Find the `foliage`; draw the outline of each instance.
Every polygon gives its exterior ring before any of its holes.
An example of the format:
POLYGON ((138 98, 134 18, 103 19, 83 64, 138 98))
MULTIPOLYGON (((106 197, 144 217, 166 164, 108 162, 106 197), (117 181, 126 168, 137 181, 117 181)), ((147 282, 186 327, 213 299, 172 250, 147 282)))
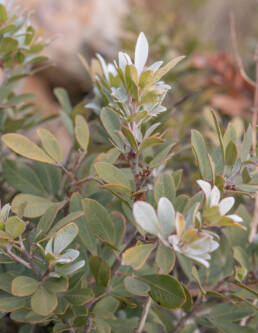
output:
MULTIPOLYGON (((3 316, 9 312, 12 320, 21 324, 21 332, 38 324, 46 326, 50 332, 136 332, 193 332, 197 327, 203 332, 206 328, 221 332, 255 332, 257 323, 256 290, 257 240, 249 244, 250 217, 244 206, 257 190, 257 158, 251 153, 252 131, 250 125, 241 139, 230 122, 224 134, 215 111, 209 111, 215 128, 213 144, 209 146, 200 131, 192 129, 190 158, 195 158, 199 180, 192 185, 193 193, 189 192, 182 169, 171 168, 171 164, 180 162, 183 142, 173 140, 170 135, 170 122, 162 123, 158 119, 168 111, 162 103, 170 88, 162 78, 185 57, 176 57, 164 65, 162 60, 147 66, 149 44, 144 34, 140 33, 135 48, 134 61, 127 53, 119 52, 117 61, 107 64, 100 54, 89 64, 81 58, 94 83, 94 98, 83 108, 73 107, 65 90, 57 88, 55 93, 62 107, 60 116, 73 141, 73 148, 67 159, 64 158, 62 145, 48 129, 38 129, 39 144, 31 141, 26 135, 18 133, 6 133, 1 137, 6 151, 2 150, 1 163, 6 197, 1 197, 3 204, 0 215, 0 259, 1 263, 0 284, 0 310, 3 316)), ((29 57, 36 44, 31 39, 27 48, 20 44, 3 56, 4 62, 21 52, 29 57)), ((0 19, 4 22, 14 22, 11 12, 2 5, 0 19)), ((22 72, 27 68, 25 59, 19 67, 22 72)), ((8 86, 8 79, 2 82, 2 90, 8 86)), ((19 105, 16 99, 15 110, 20 114, 19 105)), ((24 36, 32 35, 30 26, 24 36)), ((12 132, 7 126, 2 132, 12 132)), ((23 122, 20 128, 27 129, 23 122)))

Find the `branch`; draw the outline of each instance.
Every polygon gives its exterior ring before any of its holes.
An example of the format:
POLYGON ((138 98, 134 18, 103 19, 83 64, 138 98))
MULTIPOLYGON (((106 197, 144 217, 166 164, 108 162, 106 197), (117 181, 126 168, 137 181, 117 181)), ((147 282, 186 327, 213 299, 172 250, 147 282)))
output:
POLYGON ((142 312, 138 327, 137 328, 135 331, 135 333, 142 333, 144 327, 149 311, 151 307, 152 299, 149 297, 148 297, 145 304, 144 308, 142 312))

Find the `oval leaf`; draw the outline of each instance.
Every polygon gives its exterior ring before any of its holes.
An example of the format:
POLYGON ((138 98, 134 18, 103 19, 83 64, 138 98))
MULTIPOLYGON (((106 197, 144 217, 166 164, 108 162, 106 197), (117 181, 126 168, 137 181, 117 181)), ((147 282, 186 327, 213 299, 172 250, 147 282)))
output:
POLYGON ((28 296, 34 294, 38 287, 39 283, 38 281, 34 279, 27 276, 19 276, 12 281, 12 284, 11 291, 14 296, 28 296))
POLYGON ((90 269, 94 277, 97 284, 102 285, 105 287, 108 285, 111 275, 111 271, 109 266, 106 262, 105 260, 98 256, 92 256, 91 258, 90 256, 89 263, 90 269))
POLYGON ((122 185, 130 189, 130 183, 128 179, 125 174, 116 167, 109 163, 103 162, 98 162, 95 164, 95 168, 99 177, 109 184, 117 184, 122 185))
POLYGON ((137 245, 125 251, 122 256, 122 262, 124 265, 128 265, 132 266, 135 270, 138 270, 142 268, 148 258, 155 247, 155 245, 151 244, 140 244, 142 245, 137 245))
POLYGON ((58 304, 57 296, 47 290, 43 287, 41 285, 31 299, 31 307, 33 311, 37 314, 42 316, 46 316, 53 312, 57 306, 58 304))
POLYGON ((5 144, 11 149, 18 154, 19 154, 27 158, 38 161, 51 164, 55 164, 55 161, 49 156, 40 148, 34 143, 24 136, 20 134, 12 133, 8 134, 2 135, 2 139, 5 144))
POLYGON ((87 123, 83 116, 79 115, 78 114, 75 118, 75 134, 77 142, 79 143, 82 149, 87 150, 89 142, 90 133, 89 132, 89 128, 87 123))
POLYGON ((59 143, 55 137, 49 130, 45 129, 38 129, 37 134, 39 135, 42 145, 44 149, 50 157, 58 163, 62 163, 63 159, 63 154, 62 149, 59 143))
POLYGON ((150 286, 150 290, 149 294, 153 300, 161 306, 168 309, 176 309, 180 307, 185 303, 186 299, 183 287, 174 277, 167 275, 162 275, 154 274, 152 275, 146 275, 141 277, 140 280, 141 280, 150 286))

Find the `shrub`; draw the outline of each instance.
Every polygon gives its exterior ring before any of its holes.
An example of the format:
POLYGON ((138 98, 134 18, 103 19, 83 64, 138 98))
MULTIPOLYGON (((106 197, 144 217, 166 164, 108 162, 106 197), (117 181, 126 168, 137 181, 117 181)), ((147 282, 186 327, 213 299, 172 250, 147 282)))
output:
POLYGON ((62 107, 60 116, 73 141, 73 148, 66 161, 63 156, 62 145, 48 129, 38 129, 39 145, 22 134, 15 132, 19 129, 27 130, 33 116, 24 111, 23 95, 15 96, 9 83, 28 75, 27 65, 46 58, 34 58, 34 53, 42 49, 45 44, 38 41, 33 27, 19 24, 20 20, 1 5, 1 35, 0 50, 5 78, 1 87, 3 114, 1 159, 3 196, 0 220, 1 271, 0 276, 0 310, 4 315, 9 313, 12 320, 21 324, 21 330, 27 332, 36 324, 47 326, 50 332, 151 332, 186 332, 216 330, 223 332, 255 332, 255 317, 257 290, 252 286, 256 283, 257 241, 248 242, 251 218, 244 206, 257 190, 257 160, 252 151, 252 129, 250 124, 242 139, 230 123, 224 133, 214 111, 210 110, 217 136, 214 146, 208 146, 202 134, 194 128, 191 133, 192 156, 198 168, 199 177, 192 182, 193 193, 188 192, 183 169, 172 169, 173 161, 180 162, 181 149, 189 149, 185 143, 175 142, 171 137, 169 122, 161 123, 158 118, 167 111, 163 101, 170 87, 161 79, 185 57, 177 57, 164 65, 161 61, 146 66, 149 46, 144 33, 140 34, 136 43, 134 62, 127 53, 119 52, 117 61, 108 64, 100 55, 90 65, 81 57, 94 82, 94 98, 84 107, 72 107, 66 90, 57 87, 55 93, 62 107), (9 126, 16 114, 19 119, 18 125, 9 126), (19 155, 13 160, 13 152, 19 155), (13 77, 16 70, 20 73, 13 77))

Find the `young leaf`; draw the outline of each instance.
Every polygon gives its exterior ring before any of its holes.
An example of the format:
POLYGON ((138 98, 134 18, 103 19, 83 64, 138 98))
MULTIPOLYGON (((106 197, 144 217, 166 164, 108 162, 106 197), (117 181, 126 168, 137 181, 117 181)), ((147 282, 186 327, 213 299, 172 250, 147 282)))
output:
POLYGON ((55 137, 49 130, 45 129, 38 129, 37 133, 39 136, 43 147, 47 154, 54 160, 58 163, 62 163, 63 159, 63 154, 62 149, 59 143, 55 137))
POLYGON ((80 115, 77 115, 75 118, 75 134, 77 142, 79 143, 82 149, 86 151, 88 147, 89 141, 90 136, 89 129, 88 125, 84 117, 80 115))
POLYGON ((132 266, 135 270, 138 270, 142 268, 148 258, 155 247, 155 245, 151 244, 140 244, 142 245, 137 245, 131 248, 130 248, 124 252, 122 258, 122 262, 124 265, 128 265, 132 266))
POLYGON ((73 223, 70 223, 62 228, 58 231, 55 237, 54 244, 54 255, 57 255, 61 253, 76 237, 79 231, 77 225, 73 223))
POLYGON ((157 70, 153 76, 153 78, 149 84, 149 85, 154 83, 158 81, 166 74, 172 69, 181 61, 186 57, 184 56, 180 56, 175 58, 174 58, 161 68, 157 70))
POLYGON ((137 70, 139 77, 142 72, 147 60, 149 51, 149 47, 148 42, 144 34, 144 33, 141 32, 137 40, 135 51, 135 66, 137 70))
POLYGON ((26 276, 19 276, 12 281, 12 284, 11 291, 14 296, 19 296, 19 297, 23 296, 27 296, 31 295, 35 293, 38 287, 39 283, 38 281, 30 277, 26 276))
POLYGON ((141 201, 137 201, 134 205, 133 207, 133 211, 134 217, 139 226, 145 231, 150 233, 157 236, 160 231, 159 226, 159 222, 156 213, 154 209, 149 203, 141 201))
POLYGON ((107 287, 111 276, 111 271, 109 266, 105 260, 98 256, 91 256, 89 260, 89 263, 90 269, 95 279, 96 283, 105 287, 107 287))
POLYGON ((46 289, 42 286, 41 285, 33 296, 32 295, 31 302, 31 307, 33 311, 37 314, 41 316, 46 316, 53 312, 56 308, 58 304, 58 300, 55 294, 51 293, 46 289))
POLYGON ((27 158, 45 163, 54 164, 55 164, 55 160, 53 159, 49 156, 40 148, 34 143, 24 136, 20 134, 13 133, 2 135, 2 139, 5 144, 11 149, 18 154, 19 154, 27 158))

